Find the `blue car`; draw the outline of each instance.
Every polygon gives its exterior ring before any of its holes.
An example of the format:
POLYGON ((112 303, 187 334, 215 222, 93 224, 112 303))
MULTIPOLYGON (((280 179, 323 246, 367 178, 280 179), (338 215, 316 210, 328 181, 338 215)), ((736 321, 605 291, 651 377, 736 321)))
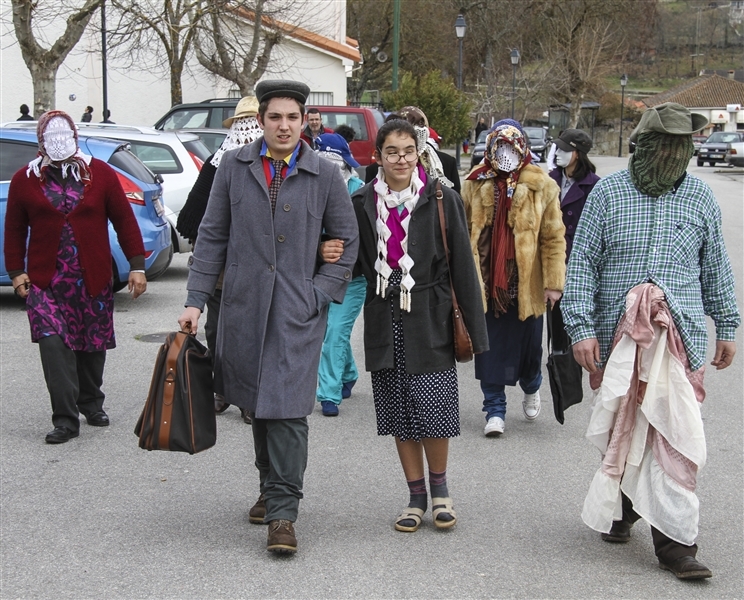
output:
MULTIPOLYGON (((127 144, 116 140, 79 135, 79 146, 81 151, 107 163, 115 170, 141 230, 145 249, 145 262, 147 278, 151 280, 163 273, 170 264, 173 254, 171 242, 170 227, 164 216, 162 200, 162 187, 158 178, 132 153, 127 149, 127 144)), ((4 225, 9 185, 13 175, 37 156, 38 146, 35 130, 15 129, 7 125, 0 129, 0 224, 0 248, 4 247, 4 225)), ((115 230, 109 222, 109 238, 113 260, 114 292, 126 287, 129 275, 129 264, 119 244, 115 230)), ((0 285, 12 285, 4 261, 4 254, 0 251, 0 285)))

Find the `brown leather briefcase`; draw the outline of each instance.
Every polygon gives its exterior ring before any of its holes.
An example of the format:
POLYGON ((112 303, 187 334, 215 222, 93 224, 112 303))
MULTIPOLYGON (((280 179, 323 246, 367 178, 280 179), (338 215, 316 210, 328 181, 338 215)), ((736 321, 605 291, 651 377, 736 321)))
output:
POLYGON ((216 426, 212 374, 212 360, 209 351, 195 337, 184 332, 171 332, 158 352, 148 397, 134 432, 139 438, 139 447, 149 450, 163 450, 187 452, 193 454, 212 447, 216 441, 216 426))

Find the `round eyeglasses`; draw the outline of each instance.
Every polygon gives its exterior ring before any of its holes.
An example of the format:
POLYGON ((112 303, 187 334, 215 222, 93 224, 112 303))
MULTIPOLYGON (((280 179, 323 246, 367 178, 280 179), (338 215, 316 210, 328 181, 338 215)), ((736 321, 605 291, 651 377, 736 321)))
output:
POLYGON ((393 164, 399 163, 401 159, 409 163, 415 162, 418 158, 418 154, 414 151, 411 151, 404 154, 392 153, 382 155, 386 161, 393 164))

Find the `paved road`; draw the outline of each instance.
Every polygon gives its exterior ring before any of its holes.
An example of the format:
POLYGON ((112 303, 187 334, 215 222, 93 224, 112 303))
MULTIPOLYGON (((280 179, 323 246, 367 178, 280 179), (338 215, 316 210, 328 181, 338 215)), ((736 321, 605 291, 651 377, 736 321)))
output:
MULTIPOLYGON (((265 551, 266 528, 248 523, 247 510, 258 494, 250 430, 233 407, 218 418, 218 444, 197 456, 138 450, 133 428, 147 392, 157 346, 141 337, 173 330, 185 296, 186 257, 178 255, 169 271, 135 302, 118 293, 116 309, 118 348, 109 353, 105 384, 111 428, 82 427, 80 438, 60 446, 45 445, 42 437, 51 428, 49 406, 36 347, 30 343, 25 314, 9 288, 0 289, 2 503, 0 597, 5 598, 579 598, 741 598, 744 578, 742 369, 744 350, 728 371, 707 373, 708 398, 703 409, 708 441, 709 460, 698 481, 701 506, 699 557, 715 571, 713 580, 684 584, 657 568, 647 524, 640 522, 626 546, 606 544, 579 519, 583 499, 600 458, 583 436, 588 416, 587 403, 570 409, 563 427, 552 418, 548 385, 543 385, 544 411, 533 425, 520 418, 519 395, 510 389, 507 431, 499 440, 484 438, 480 393, 470 364, 460 366, 462 436, 452 442, 449 481, 460 519, 453 531, 437 531, 428 519, 416 534, 395 533, 391 522, 407 500, 407 490, 391 439, 377 437, 369 376, 364 373, 337 419, 324 418, 318 409, 311 417, 309 464, 297 528, 301 551, 293 558, 276 558, 265 551)), ((690 165, 712 185, 723 209, 725 235, 738 279, 737 292, 742 306, 742 177, 690 165)), ((625 159, 597 158, 600 175, 625 166, 625 159)), ((353 338, 356 357, 362 362, 361 327, 357 326, 353 338)))

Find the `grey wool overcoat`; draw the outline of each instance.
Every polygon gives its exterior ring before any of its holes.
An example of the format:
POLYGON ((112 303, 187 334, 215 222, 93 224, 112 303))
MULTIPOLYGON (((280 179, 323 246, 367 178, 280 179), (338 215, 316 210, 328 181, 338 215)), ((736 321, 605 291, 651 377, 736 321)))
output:
POLYGON ((303 142, 296 165, 281 185, 273 219, 261 155, 262 139, 223 155, 213 184, 207 209, 198 231, 198 243, 190 262, 187 290, 213 293, 221 270, 225 268, 215 361, 215 386, 223 390, 228 402, 252 411, 258 419, 291 419, 308 416, 314 408, 319 357, 326 327, 327 307, 316 300, 316 288, 335 302, 342 302, 358 252, 358 228, 348 191, 337 166, 319 157, 303 142), (335 264, 320 263, 318 256, 318 246, 323 230, 331 237, 345 242, 343 257, 335 264))

